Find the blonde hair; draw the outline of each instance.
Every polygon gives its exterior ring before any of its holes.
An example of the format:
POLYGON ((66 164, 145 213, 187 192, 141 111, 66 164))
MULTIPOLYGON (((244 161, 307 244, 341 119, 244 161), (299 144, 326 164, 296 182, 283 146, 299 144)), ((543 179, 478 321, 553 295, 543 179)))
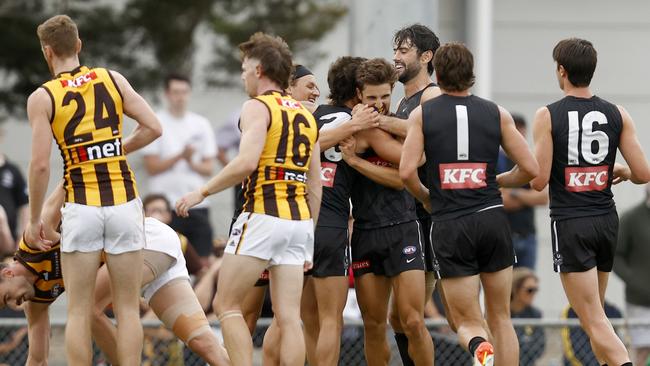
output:
POLYGON ((77 50, 78 32, 77 26, 73 20, 67 15, 57 15, 48 19, 37 27, 37 32, 38 38, 43 46, 49 46, 58 57, 69 57, 75 55, 77 50))

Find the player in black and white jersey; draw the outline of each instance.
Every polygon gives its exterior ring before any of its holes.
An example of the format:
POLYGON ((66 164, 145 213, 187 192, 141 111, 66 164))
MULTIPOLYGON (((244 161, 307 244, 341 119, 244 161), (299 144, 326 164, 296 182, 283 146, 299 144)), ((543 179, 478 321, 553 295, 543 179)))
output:
POLYGON ((357 105, 359 101, 356 94, 356 69, 365 59, 357 57, 340 57, 329 67, 328 78, 330 104, 321 105, 313 112, 320 130, 319 139, 321 143, 321 179, 323 187, 323 199, 314 238, 314 257, 312 275, 318 310, 319 324, 319 332, 316 345, 316 357, 319 366, 338 365, 340 348, 340 340, 343 324, 342 314, 347 300, 348 280, 347 276, 350 263, 348 223, 350 211, 350 193, 352 174, 351 169, 343 159, 337 143, 356 132, 377 126, 379 122, 379 114, 370 107, 357 105))
MULTIPOLYGON (((433 56, 440 45, 439 40, 435 33, 425 26, 420 24, 413 24, 397 31, 393 38, 394 64, 398 75, 398 79, 404 86, 404 97, 399 103, 394 116, 384 115, 380 121, 381 128, 397 136, 405 137, 407 129, 406 121, 409 115, 416 107, 440 94, 440 90, 431 79, 433 71, 433 56)), ((396 303, 393 296, 391 303, 389 318, 390 323, 395 333, 395 338, 404 366, 414 365, 408 354, 408 341, 398 317, 396 303)), ((425 302, 432 301, 432 294, 435 287, 435 277, 433 271, 433 263, 432 248, 428 235, 423 235, 423 242, 425 261, 425 281, 426 285, 425 302)), ((430 226, 430 215, 416 200, 416 214, 424 233, 428 233, 430 226)), ((422 171, 419 178, 424 179, 422 171)))
POLYGON ((592 93, 589 86, 597 64, 597 52, 589 41, 572 38, 560 41, 553 50, 557 79, 565 97, 538 110, 534 122, 535 152, 540 165, 540 175, 532 181, 532 186, 539 191, 549 184, 554 270, 559 273, 568 300, 580 319, 583 328, 589 336, 593 351, 600 364, 617 365, 632 365, 627 350, 615 333, 603 310, 605 293, 609 274, 612 269, 618 229, 618 218, 610 186, 626 179, 640 185, 650 181, 650 168, 637 138, 633 121, 625 109, 602 99, 592 93), (615 163, 617 149, 621 151, 629 167, 615 163))
POLYGON ((451 43, 440 46, 434 57, 434 67, 442 95, 426 102, 412 112, 409 118, 409 128, 400 164, 400 175, 409 191, 431 212, 432 224, 430 235, 434 250, 434 267, 447 301, 449 322, 458 335, 461 345, 473 353, 475 365, 517 365, 519 361, 517 339, 510 318, 509 307, 514 256, 509 227, 498 186, 515 187, 527 182, 537 174, 538 166, 524 139, 516 129, 512 117, 506 110, 492 102, 470 94, 469 90, 474 83, 473 56, 463 44, 451 43), (510 158, 518 164, 516 168, 497 177, 495 169, 501 145, 510 158), (426 188, 420 181, 417 170, 422 153, 426 153, 426 188), (486 317, 489 330, 485 328, 478 296, 481 282, 485 291, 486 317), (487 341, 490 333, 494 346, 487 341))
MULTIPOLYGON (((355 288, 364 323, 365 353, 368 365, 384 365, 388 363, 390 354, 386 340, 386 323, 391 286, 397 305, 398 321, 409 340, 409 354, 416 365, 433 365, 433 346, 431 338, 424 324, 425 285, 421 227, 416 218, 414 199, 405 191, 396 168, 401 154, 402 144, 382 129, 374 128, 355 134, 355 143, 345 142, 341 144, 345 161, 358 172, 355 177, 351 193, 354 223, 351 245, 353 261, 352 266, 355 278, 355 288)), ((357 70, 358 95, 362 103, 374 107, 386 115, 390 109, 390 101, 392 90, 397 74, 392 65, 383 59, 372 59, 363 63, 357 70)))

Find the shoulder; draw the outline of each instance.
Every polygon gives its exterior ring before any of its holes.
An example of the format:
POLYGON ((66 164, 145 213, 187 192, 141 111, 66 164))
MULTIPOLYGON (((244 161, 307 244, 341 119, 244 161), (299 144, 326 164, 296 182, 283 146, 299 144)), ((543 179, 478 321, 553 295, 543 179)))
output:
POLYGON ((421 97, 420 104, 437 97, 441 95, 441 91, 439 87, 437 86, 431 86, 424 89, 424 90, 421 97))
POLYGON ((27 101, 28 105, 28 106, 44 102, 45 101, 49 101, 51 100, 51 96, 50 91, 47 87, 45 83, 43 86, 38 88, 30 94, 27 101))

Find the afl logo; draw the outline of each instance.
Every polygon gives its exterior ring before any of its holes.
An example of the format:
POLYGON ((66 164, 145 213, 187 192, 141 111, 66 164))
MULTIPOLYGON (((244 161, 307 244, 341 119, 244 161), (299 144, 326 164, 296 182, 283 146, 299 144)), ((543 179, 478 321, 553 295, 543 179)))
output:
POLYGON ((417 250, 415 246, 408 246, 403 249, 403 254, 408 255, 410 255, 416 253, 417 250))
POLYGON ((59 284, 55 284, 52 288, 51 290, 51 294, 53 297, 57 297, 59 296, 61 292, 61 288, 59 284))

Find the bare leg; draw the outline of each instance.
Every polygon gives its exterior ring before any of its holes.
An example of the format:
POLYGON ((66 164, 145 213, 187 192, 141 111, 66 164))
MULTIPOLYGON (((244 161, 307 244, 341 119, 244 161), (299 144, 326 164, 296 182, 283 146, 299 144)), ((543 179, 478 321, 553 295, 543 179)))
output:
POLYGON ((605 278, 598 278, 607 276, 597 275, 596 267, 584 272, 561 273, 560 277, 568 300, 578 316, 582 327, 589 336, 594 353, 601 363, 606 363, 610 365, 621 365, 630 361, 626 348, 616 334, 604 311, 601 300, 601 293, 604 293, 604 286, 598 284, 607 282, 605 278))
POLYGON ((117 321, 117 352, 119 364, 123 366, 140 366, 143 342, 143 330, 140 321, 140 293, 142 282, 143 254, 141 249, 116 255, 106 254, 106 264, 110 277, 113 296, 113 305, 117 321))
POLYGON ((484 296, 485 300, 487 322, 494 341, 495 361, 495 365, 519 365, 519 345, 516 334, 513 327, 510 314, 510 300, 512 285, 512 266, 500 271, 491 273, 481 273, 480 276, 485 292, 484 296))
POLYGON ((284 366, 303 366, 305 361, 305 353, 304 338, 300 318, 300 304, 302 292, 303 276, 303 265, 277 265, 270 267, 270 280, 272 301, 275 318, 279 329, 280 339, 280 364, 284 366))
POLYGON ((410 357, 416 365, 433 365, 433 346, 432 339, 424 323, 425 287, 425 283, 424 272, 420 270, 409 270, 401 273, 392 279, 394 297, 399 315, 399 319, 405 333, 409 341, 408 352, 410 357))
POLYGON ((265 333, 263 341, 263 358, 262 362, 263 366, 280 366, 280 357, 279 353, 280 343, 280 331, 277 322, 276 318, 273 318, 271 323, 269 327, 265 333))
POLYGON ((246 295, 241 305, 242 313, 243 316, 251 334, 253 334, 263 306, 266 290, 267 286, 253 286, 246 295))
POLYGON ((241 304, 246 295, 251 289, 267 265, 267 261, 254 257, 242 255, 225 254, 219 276, 217 291, 214 301, 214 308, 220 319, 227 351, 233 365, 242 366, 252 366, 252 356, 253 348, 251 335, 241 313, 241 304))
POLYGON ((390 360, 390 352, 386 337, 388 302, 391 286, 389 277, 379 276, 369 273, 355 278, 355 286, 357 298, 363 319, 364 327, 364 350, 368 366, 386 366, 390 360))
POLYGON ((306 276, 304 279, 303 294, 302 292, 300 311, 303 324, 306 350, 307 362, 311 365, 317 364, 316 353, 316 347, 320 330, 319 327, 319 310, 315 295, 314 282, 312 276, 306 276))
POLYGON ((481 337, 488 340, 488 333, 482 315, 478 297, 479 295, 479 275, 462 277, 446 278, 440 281, 445 297, 448 308, 447 316, 452 318, 454 326, 458 335, 460 345, 467 350, 469 341, 475 337, 481 337))
POLYGON ((348 284, 348 278, 344 276, 335 276, 333 277, 319 278, 313 277, 316 298, 318 303, 320 330, 318 337, 316 349, 316 358, 319 366, 334 366, 338 365, 340 354, 341 333, 343 328, 343 318, 342 314, 347 300, 348 284))
POLYGON ((96 275, 100 262, 100 251, 85 253, 81 252, 61 253, 61 262, 68 300, 67 323, 65 331, 65 344, 67 363, 74 366, 78 365, 83 366, 90 365, 92 361, 91 324, 94 300, 93 296, 96 275))

